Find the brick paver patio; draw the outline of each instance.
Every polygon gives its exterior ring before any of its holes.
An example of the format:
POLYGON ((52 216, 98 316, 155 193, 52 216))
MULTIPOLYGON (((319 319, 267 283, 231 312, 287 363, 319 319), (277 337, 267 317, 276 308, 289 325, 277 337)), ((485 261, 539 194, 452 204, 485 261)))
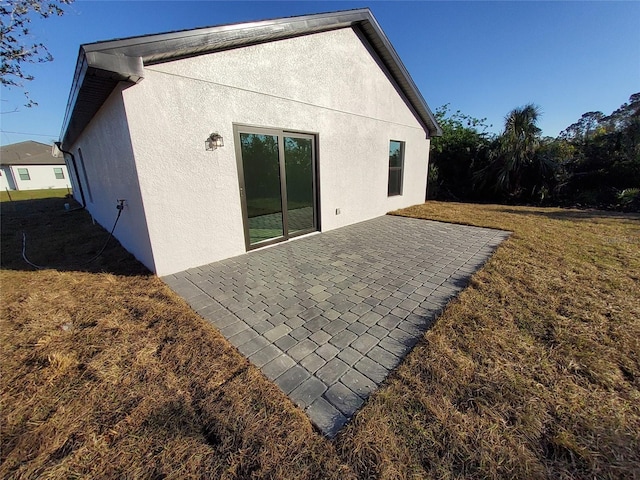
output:
POLYGON ((325 435, 333 437, 418 341, 450 299, 463 289, 474 272, 480 268, 509 233, 503 231, 393 216, 383 217, 251 252, 247 254, 164 277, 164 281, 200 314, 219 328, 222 334, 284 391, 325 435))

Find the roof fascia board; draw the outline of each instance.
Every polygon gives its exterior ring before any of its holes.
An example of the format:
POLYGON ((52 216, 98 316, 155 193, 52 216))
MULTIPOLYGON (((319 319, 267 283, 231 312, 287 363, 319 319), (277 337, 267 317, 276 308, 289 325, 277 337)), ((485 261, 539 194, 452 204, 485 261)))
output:
POLYGON ((20 167, 27 166, 25 167, 32 166, 52 166, 65 165, 65 162, 44 161, 24 162, 23 163, 17 162, 5 161, 3 160, 0 165, 4 167, 14 167, 12 166, 20 167))
MULTIPOLYGON (((325 14, 319 14, 290 17, 244 23, 231 24, 165 33, 140 36, 82 45, 86 52, 107 50, 123 54, 135 51, 134 55, 144 56, 145 46, 159 44, 169 47, 173 44, 192 38, 208 40, 213 34, 228 34, 231 38, 235 32, 237 37, 243 39, 256 36, 260 33, 286 37, 288 32, 295 36, 296 32, 307 32, 315 28, 319 29, 344 28, 350 26, 355 22, 362 21, 364 16, 372 17, 368 9, 359 9, 325 14)), ((215 44, 211 47, 215 51, 215 44)))
POLYGON ((402 78, 404 78, 411 90, 415 95, 417 100, 429 119, 431 124, 428 129, 431 136, 441 136, 443 132, 417 86, 415 84, 411 76, 393 46, 373 15, 367 10, 369 14, 368 23, 375 32, 376 36, 381 40, 386 50, 392 59, 393 63, 397 67, 402 78))
POLYGON ((414 116, 428 135, 431 129, 422 116, 419 114, 414 105, 407 96, 406 92, 400 86, 396 77, 390 70, 387 64, 380 56, 378 50, 372 45, 368 36, 364 31, 361 26, 354 26, 353 29, 356 34, 374 60, 397 92, 401 97, 414 116))
POLYGON ((127 38, 81 45, 80 52, 61 133, 62 145, 68 149, 103 103, 94 106, 95 100, 91 101, 90 108, 83 108, 81 113, 77 113, 78 102, 82 97, 86 77, 98 77, 112 83, 122 81, 134 84, 142 80, 144 73, 144 64, 160 63, 177 59, 245 46, 342 28, 355 28, 360 27, 372 48, 389 71, 423 125, 428 137, 442 135, 442 130, 395 50, 370 11, 368 8, 219 26, 127 38), (77 121, 72 121, 76 115, 83 116, 77 121))
POLYGON ((70 145, 66 145, 65 142, 67 134, 67 130, 72 116, 73 108, 76 104, 78 95, 85 76, 86 71, 88 67, 82 46, 81 45, 79 53, 73 80, 68 101, 66 107, 63 123, 60 135, 60 139, 65 148, 70 147, 70 145))
MULTIPOLYGON (((348 27, 354 22, 361 21, 363 16, 370 16, 368 9, 360 9, 328 14, 319 14, 201 28, 200 29, 141 36, 87 44, 81 46, 60 136, 61 144, 68 149, 91 119, 80 120, 81 127, 75 129, 69 128, 76 111, 76 106, 86 77, 91 75, 112 78, 117 78, 121 72, 109 69, 108 65, 116 67, 117 61, 109 62, 98 54, 135 59, 127 61, 125 66, 137 74, 138 79, 130 83, 138 83, 143 77, 144 63, 155 63, 153 55, 158 49, 171 52, 156 61, 161 62, 246 45, 250 43, 259 43, 308 33, 311 26, 317 31, 348 27), (205 47, 211 36, 227 32, 232 33, 239 45, 230 45, 216 46, 216 41, 208 48, 194 49, 193 45, 185 49, 177 48, 188 39, 193 39, 205 47), (95 68, 91 69, 90 59, 96 60, 95 68), (249 31, 253 31, 250 42, 246 39, 249 31), (293 29, 294 24, 299 27, 293 29)), ((127 78, 121 78, 122 81, 132 81, 127 78)), ((97 112, 99 107, 90 109, 97 112)))
POLYGON ((120 55, 116 55, 97 51, 89 52, 85 52, 85 57, 87 60, 88 70, 96 76, 104 76, 121 81, 127 81, 133 83, 139 83, 144 77, 144 68, 142 58, 120 55))
POLYGON ((144 77, 144 67, 142 58, 117 55, 101 52, 86 52, 83 45, 81 46, 71 91, 67 106, 60 136, 63 147, 69 149, 76 138, 103 104, 93 105, 89 110, 90 114, 78 112, 78 99, 84 93, 82 88, 87 77, 99 77, 114 82, 122 81, 132 84, 139 83, 144 77), (70 128, 71 120, 75 115, 83 115, 87 117, 80 122, 85 124, 76 133, 76 129, 70 128))

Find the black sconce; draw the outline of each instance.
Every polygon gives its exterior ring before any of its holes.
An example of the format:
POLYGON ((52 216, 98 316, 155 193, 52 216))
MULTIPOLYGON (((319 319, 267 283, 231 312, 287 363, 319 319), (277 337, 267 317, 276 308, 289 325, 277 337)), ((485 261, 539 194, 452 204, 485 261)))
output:
POLYGON ((207 151, 215 150, 216 149, 224 146, 224 143, 223 138, 220 134, 216 133, 212 133, 205 141, 205 147, 207 151))

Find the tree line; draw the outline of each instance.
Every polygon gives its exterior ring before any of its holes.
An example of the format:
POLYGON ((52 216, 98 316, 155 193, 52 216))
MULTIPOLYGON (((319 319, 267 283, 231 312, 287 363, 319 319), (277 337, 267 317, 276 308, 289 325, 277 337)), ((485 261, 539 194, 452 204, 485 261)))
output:
POLYGON ((435 115, 443 130, 443 135, 432 140, 427 199, 588 207, 640 211, 640 93, 635 93, 624 104, 609 115, 598 112, 588 112, 554 138, 542 135, 537 123, 540 117, 540 109, 532 103, 512 110, 505 118, 504 130, 498 135, 489 133, 486 119, 478 119, 459 112, 451 113, 448 105, 438 108, 435 115))

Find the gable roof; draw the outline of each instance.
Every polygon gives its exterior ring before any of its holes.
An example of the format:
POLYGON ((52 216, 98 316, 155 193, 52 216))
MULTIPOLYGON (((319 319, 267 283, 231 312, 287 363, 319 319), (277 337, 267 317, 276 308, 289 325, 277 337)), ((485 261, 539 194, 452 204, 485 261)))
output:
POLYGON ((0 165, 65 165, 65 160, 61 157, 54 157, 52 154, 52 147, 53 146, 30 140, 3 146, 0 147, 0 165))
POLYGON ((81 45, 60 138, 63 148, 69 148, 75 141, 120 81, 135 84, 144 79, 144 65, 161 63, 182 58, 343 28, 353 28, 360 32, 370 45, 392 81, 420 122, 428 136, 440 136, 442 131, 428 106, 393 47, 368 8, 217 26, 126 38, 81 45))

